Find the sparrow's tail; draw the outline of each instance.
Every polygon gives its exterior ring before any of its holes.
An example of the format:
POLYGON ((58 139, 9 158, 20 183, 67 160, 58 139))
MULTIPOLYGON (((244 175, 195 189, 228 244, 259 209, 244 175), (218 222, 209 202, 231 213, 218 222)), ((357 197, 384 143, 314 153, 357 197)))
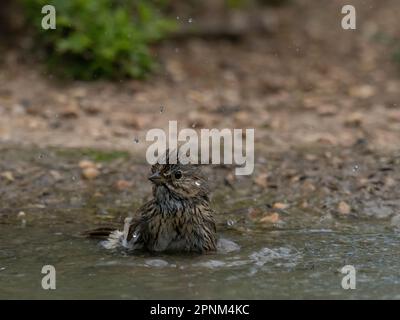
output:
POLYGON ((124 234, 124 233, 114 228, 108 227, 101 227, 99 228, 87 231, 84 232, 83 235, 89 238, 96 239, 100 239, 105 241, 101 241, 101 245, 107 249, 113 249, 118 247, 121 246, 123 240, 124 234))
POLYGON ((115 228, 107 227, 101 227, 96 229, 90 230, 83 232, 83 235, 86 237, 96 239, 107 239, 111 234, 111 233, 115 231, 115 228))
POLYGON ((123 232, 118 230, 115 230, 111 232, 108 237, 107 240, 102 241, 101 244, 104 248, 109 249, 113 249, 117 248, 121 246, 123 242, 124 234, 123 232))

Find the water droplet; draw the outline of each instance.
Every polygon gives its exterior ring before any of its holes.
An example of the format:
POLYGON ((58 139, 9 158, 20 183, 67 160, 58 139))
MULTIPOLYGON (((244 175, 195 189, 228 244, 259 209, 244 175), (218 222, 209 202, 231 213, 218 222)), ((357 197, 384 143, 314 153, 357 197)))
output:
POLYGON ((235 223, 233 220, 227 220, 227 226, 233 226, 235 223))
POLYGON ((39 154, 38 158, 41 159, 42 159, 46 156, 43 154, 39 154))
POLYGON ((180 20, 180 17, 178 16, 175 18, 178 20, 180 20))
POLYGON ((359 165, 354 165, 352 170, 354 171, 352 172, 356 172, 359 171, 360 167, 359 169, 359 165))
POLYGON ((76 177, 74 176, 72 176, 71 179, 72 181, 76 181, 76 177))
POLYGON ((193 123, 191 127, 194 128, 196 127, 197 123, 193 123))
POLYGON ((192 23, 193 21, 192 17, 191 19, 190 17, 188 20, 188 23, 192 23))
POLYGON ((163 113, 165 109, 164 106, 160 106, 160 113, 163 113))
POLYGON ((136 137, 135 136, 134 141, 137 145, 139 142, 139 141, 138 137, 136 137))
POLYGON ((201 182, 196 181, 195 184, 198 186, 202 185, 199 183, 201 182))

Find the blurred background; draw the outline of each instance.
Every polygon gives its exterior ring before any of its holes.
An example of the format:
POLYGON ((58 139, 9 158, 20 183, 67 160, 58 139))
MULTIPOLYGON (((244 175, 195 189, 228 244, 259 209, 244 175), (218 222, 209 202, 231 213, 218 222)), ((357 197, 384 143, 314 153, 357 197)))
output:
POLYGON ((3 1, 1 12, 0 141, 68 146, 93 146, 132 149, 132 139, 143 140, 146 130, 153 127, 166 127, 169 119, 179 120, 181 127, 257 127, 257 142, 268 148, 287 148, 293 145, 321 143, 331 145, 350 146, 360 139, 367 139, 375 148, 392 149, 397 147, 400 115, 398 103, 400 74, 399 32, 397 23, 400 7, 396 1, 353 1, 357 15, 357 30, 343 30, 341 8, 347 1, 274 0, 160 1, 87 0, 51 1, 57 11, 57 30, 43 30, 41 8, 48 2, 39 0, 3 1))
POLYGON ((400 228, 400 29, 400 2, 396 0, 189 0, 185 1, 165 0, 131 1, 123 0, 2 0, 0 8, 0 205, 0 298, 203 298, 207 299, 266 298, 399 298, 400 228), (146 134, 152 128, 168 129, 168 120, 177 120, 179 128, 255 128, 255 170, 251 176, 235 176, 233 166, 203 166, 212 187, 212 206, 215 210, 219 236, 231 239, 241 246, 241 251, 192 257, 174 255, 138 256, 107 252, 94 243, 78 236, 84 230, 111 224, 118 228, 126 216, 133 215, 139 206, 151 196, 151 187, 147 180, 148 165, 145 160, 146 134), (40 270, 44 264, 54 264, 57 270, 57 291, 44 291, 40 286, 40 270), (357 290, 342 290, 340 270, 347 263, 357 268, 357 290), (51 3, 56 9, 56 29, 42 30, 42 6, 51 3), (342 29, 342 6, 351 4, 356 8, 356 30, 342 29))

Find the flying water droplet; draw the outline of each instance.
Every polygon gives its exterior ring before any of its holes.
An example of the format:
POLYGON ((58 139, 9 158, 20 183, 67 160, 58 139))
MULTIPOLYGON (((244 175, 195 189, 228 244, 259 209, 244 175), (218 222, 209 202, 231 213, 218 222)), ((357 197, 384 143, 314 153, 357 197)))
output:
POLYGON ((193 21, 192 17, 191 19, 190 17, 188 20, 188 23, 192 23, 193 21))
POLYGON ((227 220, 227 226, 233 226, 235 223, 233 220, 227 220))
POLYGON ((165 109, 165 107, 164 106, 160 106, 160 113, 163 113, 165 109))

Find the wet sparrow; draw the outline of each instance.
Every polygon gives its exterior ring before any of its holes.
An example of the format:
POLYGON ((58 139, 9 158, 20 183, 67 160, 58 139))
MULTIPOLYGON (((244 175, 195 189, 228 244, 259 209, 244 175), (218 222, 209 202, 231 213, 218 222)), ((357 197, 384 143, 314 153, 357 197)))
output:
POLYGON ((138 217, 125 219, 123 231, 115 230, 109 235, 108 240, 103 243, 106 248, 124 247, 128 249, 143 249, 151 251, 172 251, 203 252, 216 250, 216 227, 213 216, 213 212, 210 207, 209 190, 205 179, 201 173, 199 165, 185 164, 169 164, 167 158, 167 164, 156 164, 152 166, 149 178, 153 185, 153 198, 142 206, 138 211, 138 217))

